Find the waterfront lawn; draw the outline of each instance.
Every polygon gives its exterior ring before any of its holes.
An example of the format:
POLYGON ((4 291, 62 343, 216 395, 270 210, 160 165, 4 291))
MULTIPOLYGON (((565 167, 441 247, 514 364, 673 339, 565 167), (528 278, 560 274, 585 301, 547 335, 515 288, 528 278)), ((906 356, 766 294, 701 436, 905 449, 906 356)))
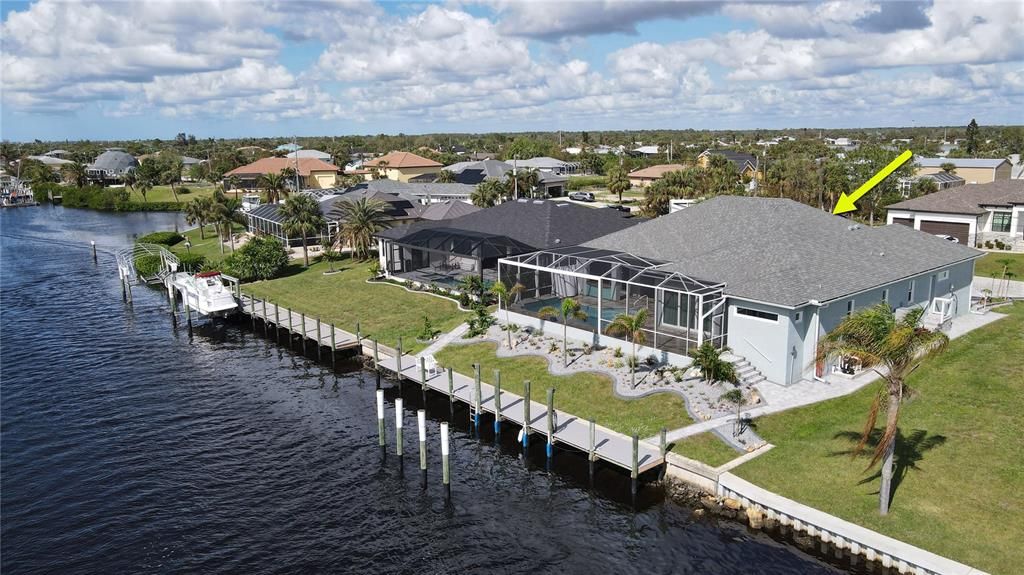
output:
POLYGON ((713 467, 718 467, 743 455, 728 445, 714 434, 710 432, 706 432, 679 440, 672 445, 671 451, 688 458, 697 460, 713 467))
POLYGON ((315 317, 353 333, 359 321, 363 337, 378 340, 382 345, 395 346, 400 335, 403 339, 404 351, 413 353, 427 346, 414 339, 422 331, 424 315, 429 317, 435 330, 450 331, 468 318, 468 313, 460 311, 454 301, 422 293, 412 293, 399 286, 387 283, 365 283, 370 276, 369 262, 356 262, 347 257, 334 263, 335 269, 341 271, 333 275, 323 275, 329 268, 327 263, 317 263, 304 270, 299 262, 292 265, 294 273, 277 279, 243 284, 243 291, 315 317))
MULTIPOLYGON (((147 193, 145 200, 135 187, 130 188, 130 201, 141 203, 149 202, 153 203, 162 202, 167 202, 172 203, 176 201, 169 185, 158 185, 153 187, 147 193)), ((185 183, 174 187, 178 190, 178 202, 183 204, 196 198, 213 195, 216 186, 208 183, 185 183), (188 189, 189 193, 182 193, 182 188, 188 189)))
POLYGON ((571 375, 555 375, 550 373, 545 359, 538 357, 501 358, 496 355, 496 345, 490 341, 475 344, 447 346, 435 356, 439 364, 464 374, 473 374, 473 363, 480 363, 484 380, 491 380, 494 369, 499 369, 506 389, 511 393, 522 394, 524 380, 531 380, 531 399, 545 404, 547 388, 555 387, 555 407, 585 419, 593 419, 599 424, 624 434, 638 433, 641 438, 656 435, 662 427, 678 428, 692 423, 681 398, 671 393, 660 393, 638 399, 621 399, 614 395, 610 377, 594 373, 578 373, 571 375))
MULTIPOLYGON (((219 240, 213 225, 208 224, 205 228, 205 239, 201 238, 199 227, 181 233, 191 244, 190 248, 186 249, 184 240, 170 248, 172 252, 183 254, 187 252, 204 256, 210 265, 216 265, 231 253, 230 243, 224 244, 224 253, 222 254, 219 240)), ((243 232, 247 228, 240 224, 233 224, 235 233, 243 232)))
MULTIPOLYGON (((998 263, 998 260, 1009 259, 1014 261, 1008 269, 1017 275, 1017 279, 1024 278, 1024 254, 1020 253, 1005 253, 991 252, 976 261, 974 275, 986 278, 991 278, 994 273, 998 279, 1002 277, 1003 269, 1003 265, 998 263)), ((989 287, 987 284, 981 287, 989 287)))
POLYGON ((1011 315, 951 342, 948 351, 919 368, 907 382, 918 394, 901 409, 901 441, 897 446, 897 479, 901 461, 906 462, 905 477, 897 486, 889 516, 878 515, 877 478, 864 483, 866 461, 835 453, 850 449, 851 442, 836 438, 836 434, 860 431, 876 388, 874 384, 850 396, 757 419, 757 432, 777 447, 736 469, 734 473, 785 496, 936 553, 992 573, 1015 573, 1024 561, 1024 425, 1024 302, 997 310, 1011 315))

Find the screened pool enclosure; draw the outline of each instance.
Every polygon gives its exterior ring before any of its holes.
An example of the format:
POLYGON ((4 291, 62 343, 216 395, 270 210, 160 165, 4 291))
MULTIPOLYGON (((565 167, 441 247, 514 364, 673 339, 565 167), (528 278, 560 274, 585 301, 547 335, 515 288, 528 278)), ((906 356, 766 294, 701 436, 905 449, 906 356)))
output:
POLYGON ((381 247, 387 255, 387 271, 397 277, 422 283, 450 287, 457 286, 462 277, 469 275, 478 275, 487 282, 497 279, 496 265, 499 258, 531 251, 532 247, 508 237, 444 227, 436 227, 416 231, 405 236, 401 240, 383 239, 381 247))
POLYGON ((570 326, 606 334, 609 323, 619 314, 634 314, 643 308, 649 312, 644 331, 646 346, 677 354, 688 355, 706 340, 721 349, 726 340, 724 284, 701 280, 680 273, 662 269, 668 262, 642 258, 627 253, 574 246, 540 251, 502 259, 498 262, 500 279, 510 287, 520 283, 524 288, 510 307, 512 311, 537 318, 540 308, 550 306, 558 309, 563 298, 574 298, 579 302, 587 319, 569 319, 570 326))

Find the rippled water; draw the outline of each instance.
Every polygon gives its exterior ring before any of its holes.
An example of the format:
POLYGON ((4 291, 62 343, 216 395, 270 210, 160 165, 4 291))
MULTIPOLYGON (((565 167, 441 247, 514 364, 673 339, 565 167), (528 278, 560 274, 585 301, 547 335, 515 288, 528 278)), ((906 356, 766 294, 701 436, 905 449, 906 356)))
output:
MULTIPOLYGON (((335 372, 235 325, 202 329, 191 340, 183 326, 173 330, 167 301, 158 290, 137 289, 133 308, 122 303, 112 252, 138 234, 174 226, 175 216, 164 214, 103 214, 82 210, 42 207, 3 211, 0 217, 0 426, 0 495, 2 507, 2 573, 93 573, 184 572, 273 573, 318 572, 388 573, 525 572, 580 573, 833 573, 835 568, 735 523, 691 519, 690 510, 663 499, 655 486, 645 486, 639 511, 625 503, 629 477, 612 469, 599 472, 600 491, 587 490, 580 458, 560 452, 552 473, 543 470, 543 457, 520 458, 510 432, 497 446, 489 435, 479 441, 466 431, 464 410, 455 412, 451 502, 446 504, 441 487, 436 423, 449 415, 446 399, 430 400, 430 473, 423 489, 416 454, 414 413, 408 413, 405 462, 395 457, 389 405, 389 455, 383 458, 377 444, 373 377, 357 370, 335 372), (93 264, 87 245, 93 239, 102 247, 98 265, 93 264)), ((416 408, 418 392, 406 389, 409 404, 416 408)), ((400 392, 390 387, 389 401, 400 392)))

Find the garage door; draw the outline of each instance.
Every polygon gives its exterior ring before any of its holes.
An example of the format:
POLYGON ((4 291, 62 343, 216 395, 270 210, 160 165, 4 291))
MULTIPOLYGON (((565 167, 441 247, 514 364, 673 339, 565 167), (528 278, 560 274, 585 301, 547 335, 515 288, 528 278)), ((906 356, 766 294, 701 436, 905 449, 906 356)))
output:
POLYGON ((969 229, 969 224, 965 223, 939 222, 931 221, 921 221, 920 231, 936 235, 948 235, 957 238, 961 244, 968 245, 969 229))
POLYGON ((893 224, 897 224, 906 226, 913 227, 914 223, 913 218, 893 218, 893 224))

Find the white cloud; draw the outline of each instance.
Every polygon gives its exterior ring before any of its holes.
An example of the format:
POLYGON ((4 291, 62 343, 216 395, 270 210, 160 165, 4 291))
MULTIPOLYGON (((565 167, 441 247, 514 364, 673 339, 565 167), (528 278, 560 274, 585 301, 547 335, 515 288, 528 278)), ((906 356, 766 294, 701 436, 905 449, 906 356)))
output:
POLYGON ((715 12, 721 5, 717 2, 685 1, 652 1, 640 2, 633 0, 586 0, 550 2, 511 0, 499 0, 491 3, 500 18, 500 30, 506 34, 537 38, 547 40, 556 40, 564 37, 614 33, 636 34, 638 23, 651 20, 664 19, 684 20, 695 16, 715 12))

